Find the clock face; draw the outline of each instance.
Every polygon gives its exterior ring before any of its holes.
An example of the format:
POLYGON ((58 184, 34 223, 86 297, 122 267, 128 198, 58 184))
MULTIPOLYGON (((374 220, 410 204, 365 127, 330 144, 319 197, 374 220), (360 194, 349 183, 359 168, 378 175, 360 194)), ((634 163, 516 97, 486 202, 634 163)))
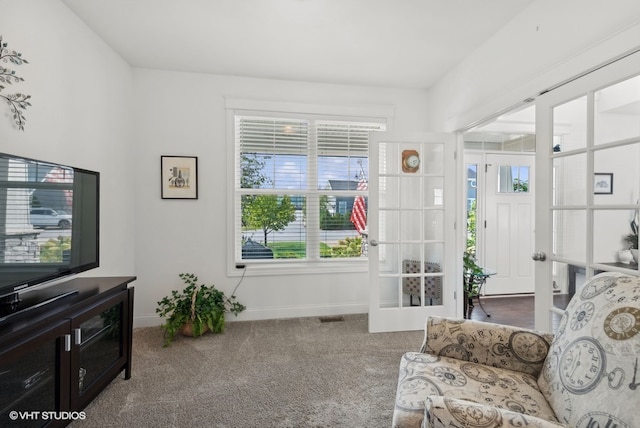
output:
POLYGON ((454 344, 450 344, 441 349, 438 355, 445 357, 451 357, 460 360, 465 361, 469 361, 470 355, 469 353, 463 346, 454 344))
POLYGON ((409 410, 421 410, 425 408, 425 400, 430 395, 436 395, 441 396, 442 392, 434 382, 424 377, 417 376, 415 377, 409 378, 401 382, 398 387, 396 403, 399 407, 409 410))
POLYGON ((408 157, 406 161, 408 167, 413 168, 417 168, 419 165, 420 161, 418 156, 416 155, 412 155, 408 157))
POLYGON ((609 288, 615 284, 616 279, 611 277, 603 277, 599 278, 593 278, 590 283, 584 286, 580 294, 583 299, 590 299, 598 295, 609 288))
POLYGON ((524 362, 531 363, 540 363, 545 359, 549 350, 549 344, 540 336, 530 332, 519 331, 512 334, 509 340, 510 346, 518 359, 524 362))
POLYGON ((592 317, 595 311, 595 306, 592 302, 587 302, 578 307, 571 319, 570 325, 572 330, 576 331, 584 327, 592 317))
POLYGON ((420 164, 420 160, 418 152, 415 150, 404 150, 402 153, 402 172, 414 173, 417 171, 420 164))
POLYGON ((441 366, 434 369, 434 376, 442 382, 448 385, 460 387, 466 385, 467 381, 465 376, 457 370, 445 366, 441 366))
POLYGON ((610 414, 603 412, 591 412, 586 414, 581 418, 577 421, 576 428, 603 427, 630 428, 628 424, 622 420, 610 414))
POLYGON ((485 347, 490 347, 493 343, 497 342, 495 335, 496 335, 492 329, 488 328, 487 329, 483 328, 477 328, 471 335, 473 340, 477 343, 485 347))
POLYGON ((625 340, 630 339, 638 333, 640 328, 640 309, 633 307, 622 307, 614 310, 608 314, 604 321, 604 330, 607 336, 615 340, 625 340))
POLYGON ((575 394, 584 394, 590 392, 597 386, 605 372, 606 362, 606 355, 604 350, 597 341, 589 337, 583 337, 576 340, 569 344, 563 353, 560 358, 559 367, 560 378, 562 383, 566 389, 575 394))
POLYGON ((470 378, 479 382, 486 383, 495 383, 499 379, 497 374, 487 366, 480 364, 470 363, 466 363, 461 365, 461 371, 465 374, 470 378))
POLYGON ((501 420, 501 414, 497 408, 460 400, 450 400, 445 397, 445 405, 453 417, 464 426, 483 427, 497 426, 497 422, 501 420))
POLYGON ((605 351, 619 355, 635 355, 640 352, 640 318, 640 309, 615 303, 609 303, 600 310, 594 318, 594 324, 592 330, 593 337, 600 341, 605 351))

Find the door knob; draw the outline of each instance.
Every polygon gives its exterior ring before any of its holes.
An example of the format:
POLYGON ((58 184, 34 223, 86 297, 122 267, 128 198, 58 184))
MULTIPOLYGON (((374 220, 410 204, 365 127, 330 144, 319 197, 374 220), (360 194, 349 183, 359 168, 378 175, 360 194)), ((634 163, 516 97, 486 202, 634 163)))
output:
POLYGON ((545 261, 546 259, 546 254, 543 252, 534 252, 531 257, 534 261, 545 261))
POLYGON ((378 246, 378 241, 374 239, 373 238, 370 242, 370 245, 376 247, 374 246, 378 246))

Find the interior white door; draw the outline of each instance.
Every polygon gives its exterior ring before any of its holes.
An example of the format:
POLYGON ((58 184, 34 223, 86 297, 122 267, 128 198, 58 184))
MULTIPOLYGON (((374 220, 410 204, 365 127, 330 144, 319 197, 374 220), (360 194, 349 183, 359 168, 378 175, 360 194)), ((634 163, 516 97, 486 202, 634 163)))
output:
POLYGON ((543 95, 536 100, 536 188, 536 223, 535 248, 539 261, 535 266, 536 286, 535 321, 537 329, 552 331, 554 322, 560 320, 562 309, 554 306, 554 294, 579 292, 586 279, 601 271, 616 271, 638 275, 638 265, 619 263, 617 252, 625 247, 624 237, 632 231, 630 222, 638 215, 640 192, 640 53, 635 53, 543 95))
POLYGON ((488 269, 497 273, 488 278, 482 292, 487 295, 529 293, 534 293, 534 265, 531 256, 534 246, 534 220, 535 216, 534 197, 534 154, 486 154, 484 234, 485 242, 482 264, 488 269))
POLYGON ((423 329, 427 315, 456 316, 455 288, 462 283, 456 280, 455 239, 455 139, 453 135, 424 133, 415 134, 371 133, 370 154, 369 235, 370 295, 369 332, 416 330, 423 329), (412 156, 418 156, 418 165, 412 156))

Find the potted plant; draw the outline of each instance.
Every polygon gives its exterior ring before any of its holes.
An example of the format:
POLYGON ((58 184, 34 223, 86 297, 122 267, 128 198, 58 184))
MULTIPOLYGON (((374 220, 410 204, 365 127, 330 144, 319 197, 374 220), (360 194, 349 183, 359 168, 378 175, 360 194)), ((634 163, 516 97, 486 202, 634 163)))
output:
POLYGON ((165 347, 170 345, 175 336, 179 332, 187 336, 197 337, 209 330, 215 333, 223 332, 225 325, 225 313, 230 312, 236 315, 247 308, 236 300, 235 295, 228 297, 213 285, 209 286, 202 284, 198 285, 198 277, 193 274, 182 273, 178 275, 187 286, 182 290, 173 290, 170 295, 159 301, 156 311, 160 316, 166 319, 165 323, 161 326, 165 335, 165 347))
POLYGON ((638 260, 638 225, 635 220, 630 222, 630 227, 632 232, 625 236, 624 240, 628 245, 632 253, 635 262, 639 261, 638 260))
POLYGON ((477 265, 475 256, 472 252, 467 251, 463 255, 464 272, 463 274, 465 278, 465 283, 467 287, 466 291, 469 297, 475 297, 479 292, 478 288, 478 284, 473 280, 474 275, 481 274, 483 271, 481 266, 477 265))

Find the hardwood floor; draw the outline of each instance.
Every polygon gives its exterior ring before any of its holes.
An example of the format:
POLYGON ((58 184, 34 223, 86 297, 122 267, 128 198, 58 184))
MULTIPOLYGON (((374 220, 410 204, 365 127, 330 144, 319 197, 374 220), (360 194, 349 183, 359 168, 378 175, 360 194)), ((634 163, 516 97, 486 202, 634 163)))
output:
MULTIPOLYGON (((501 296, 481 297, 482 306, 490 316, 485 315, 476 297, 473 301, 474 307, 472 310, 470 318, 474 320, 504 324, 533 329, 534 327, 534 299, 533 295, 517 295, 515 296, 501 296)), ((566 294, 559 294, 554 296, 554 306, 565 309, 570 299, 570 295, 566 294)), ((553 323, 554 331, 560 320, 560 316, 554 316, 553 323)))

